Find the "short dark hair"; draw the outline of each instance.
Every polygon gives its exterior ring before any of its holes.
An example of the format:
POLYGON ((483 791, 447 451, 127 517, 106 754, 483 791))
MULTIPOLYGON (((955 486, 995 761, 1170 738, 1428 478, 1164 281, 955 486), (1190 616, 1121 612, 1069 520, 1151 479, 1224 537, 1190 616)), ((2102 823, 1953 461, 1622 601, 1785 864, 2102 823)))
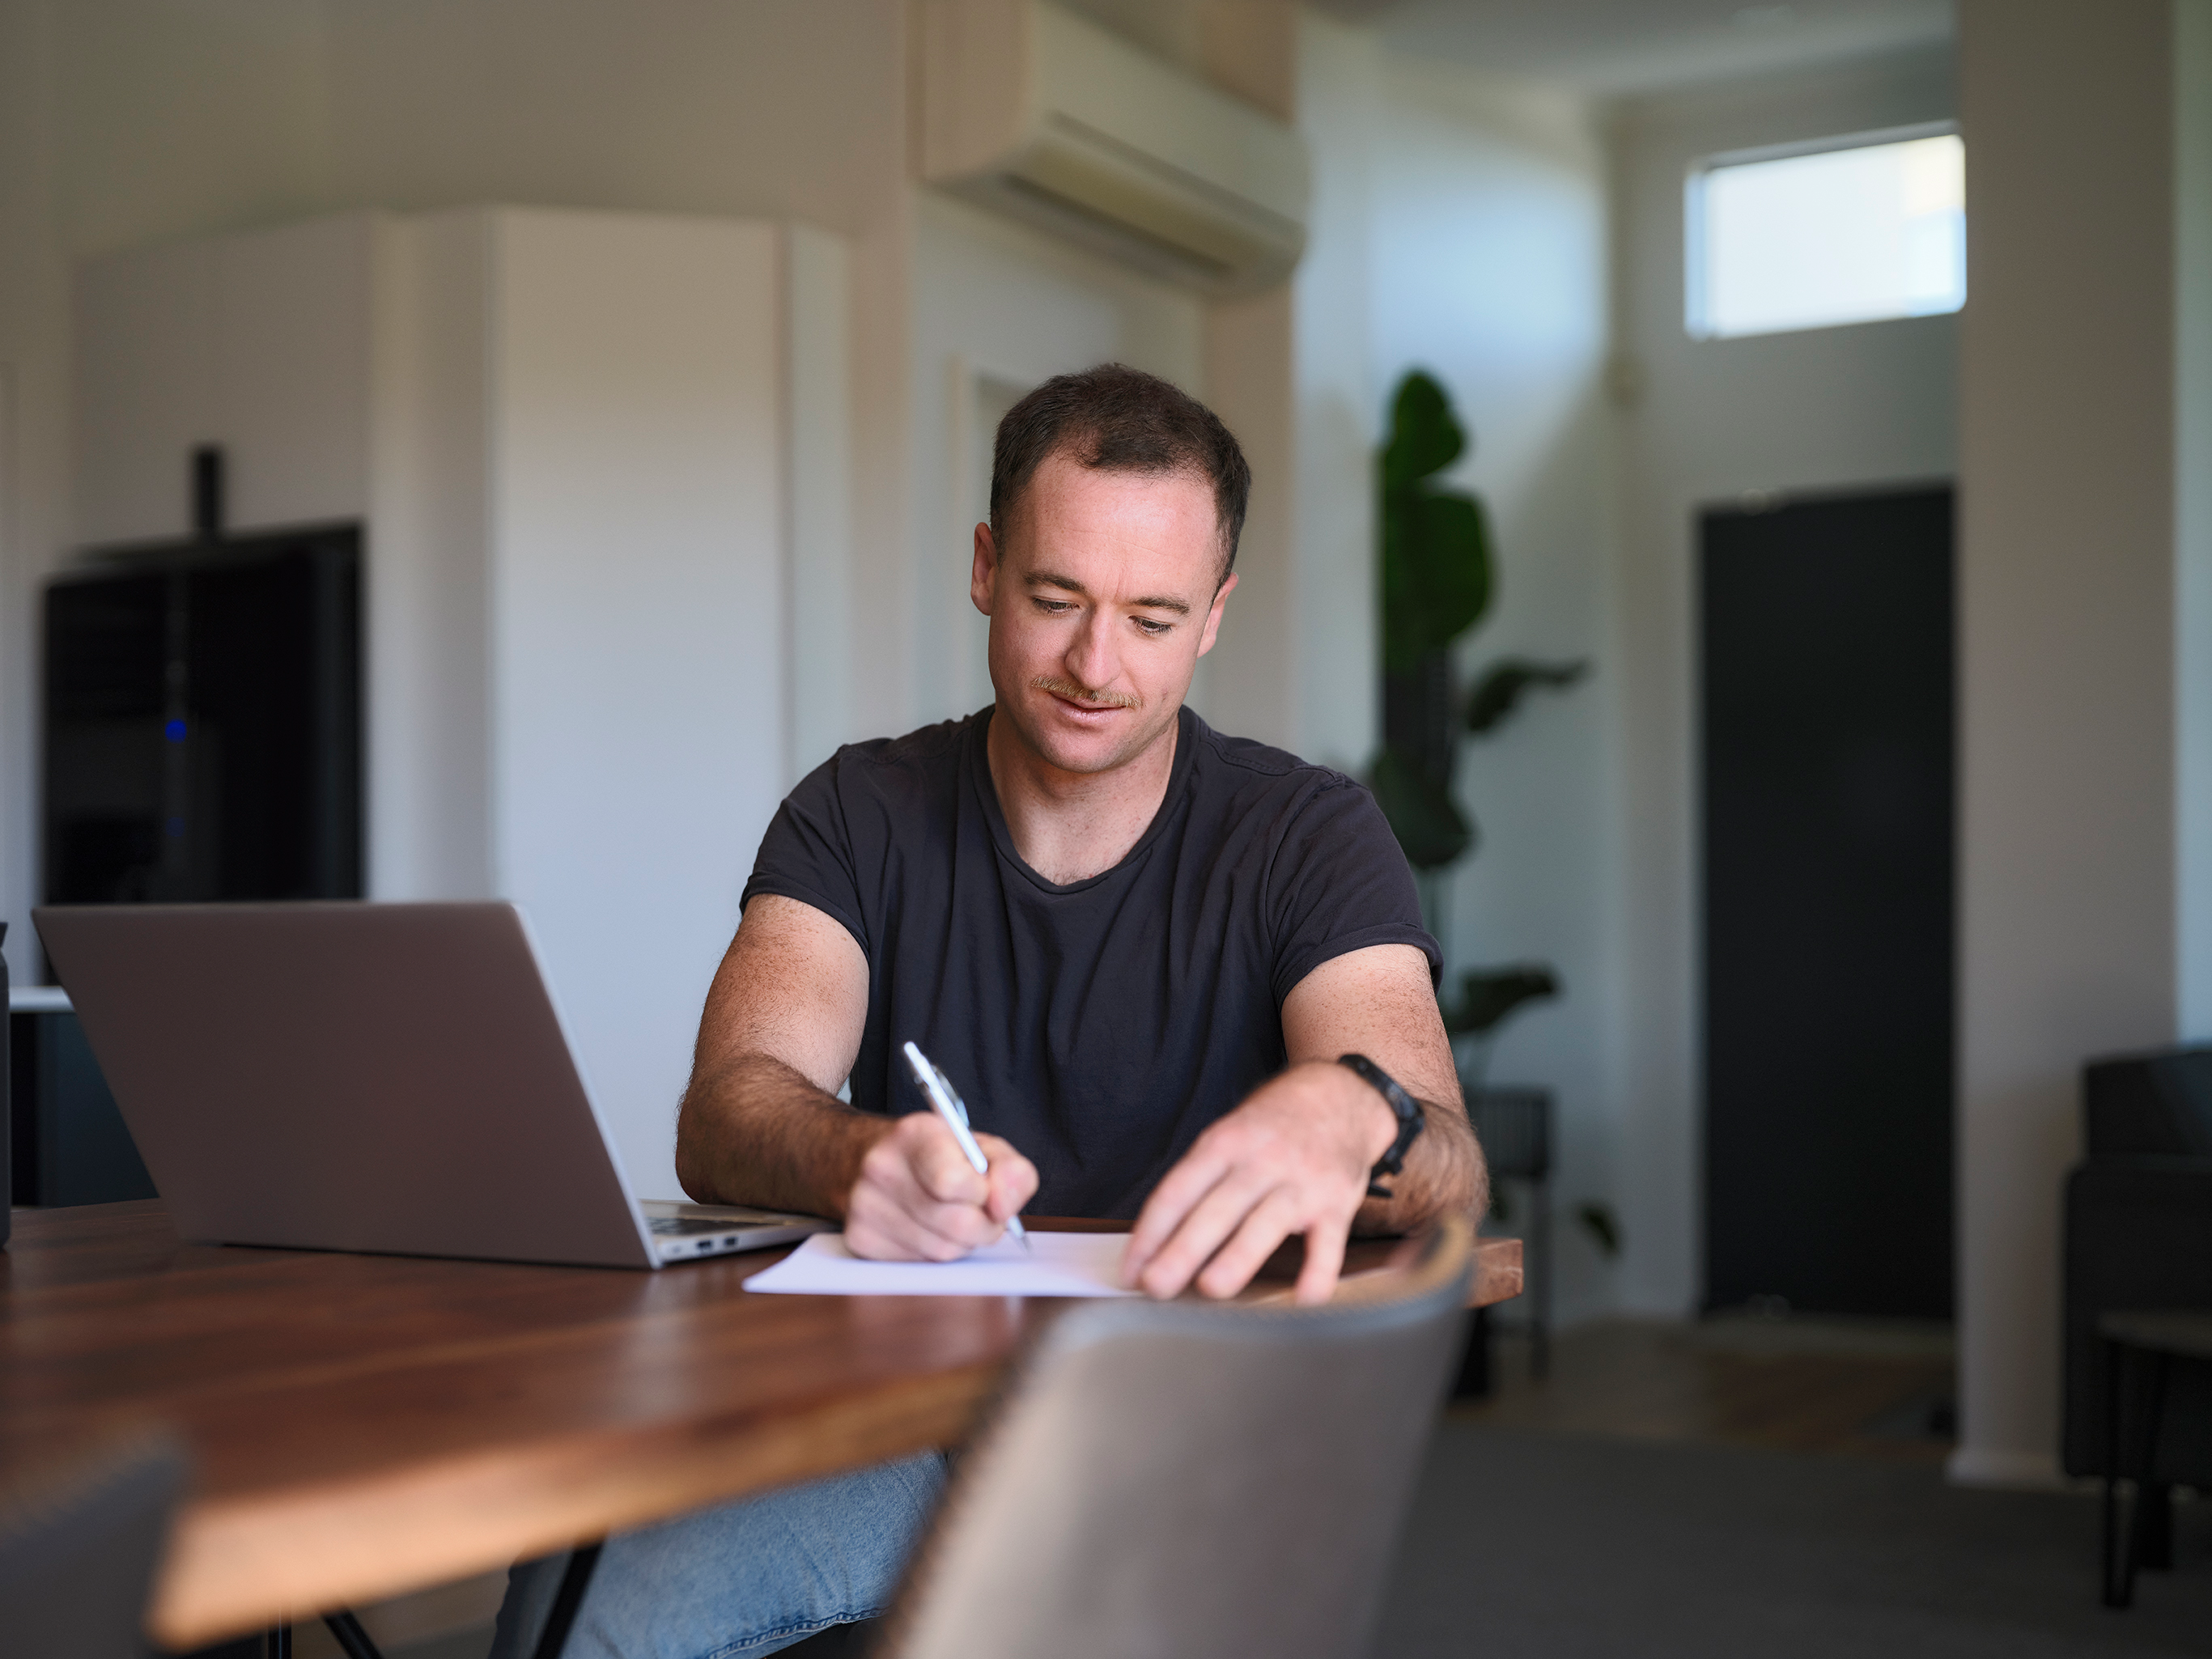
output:
POLYGON ((1023 398, 1002 419, 996 432, 989 508, 993 537, 1003 540, 1005 522, 1043 461, 1060 451, 1088 468, 1152 475, 1186 472, 1206 479, 1213 490, 1222 560, 1217 586, 1231 571, 1247 510, 1250 485, 1250 469, 1235 437, 1212 411, 1164 379, 1121 364, 1111 362, 1054 377, 1023 398))

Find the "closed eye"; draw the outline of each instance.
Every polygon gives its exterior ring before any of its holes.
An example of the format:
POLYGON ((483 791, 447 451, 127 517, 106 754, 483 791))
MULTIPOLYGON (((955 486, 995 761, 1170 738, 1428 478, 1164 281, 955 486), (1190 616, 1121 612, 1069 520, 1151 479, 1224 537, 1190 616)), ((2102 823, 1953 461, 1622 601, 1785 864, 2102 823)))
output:
POLYGON ((1174 624, 1155 619, 1139 617, 1133 619, 1140 630, 1152 636, 1161 636, 1173 631, 1174 624))

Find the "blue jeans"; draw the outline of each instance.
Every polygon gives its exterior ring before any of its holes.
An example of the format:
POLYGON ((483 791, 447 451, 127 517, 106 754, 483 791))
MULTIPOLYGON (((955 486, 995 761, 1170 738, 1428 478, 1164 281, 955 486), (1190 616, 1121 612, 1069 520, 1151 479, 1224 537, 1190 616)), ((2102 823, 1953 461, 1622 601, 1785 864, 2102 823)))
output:
MULTIPOLYGON (((945 1470, 942 1455, 931 1452, 703 1511, 607 1540, 569 1635, 563 1659, 749 1659, 776 1650, 834 1625, 879 1616, 884 1610, 935 1504, 945 1470)), ((489 1659, 529 1659, 556 1594, 568 1557, 559 1554, 514 1566, 489 1659)))

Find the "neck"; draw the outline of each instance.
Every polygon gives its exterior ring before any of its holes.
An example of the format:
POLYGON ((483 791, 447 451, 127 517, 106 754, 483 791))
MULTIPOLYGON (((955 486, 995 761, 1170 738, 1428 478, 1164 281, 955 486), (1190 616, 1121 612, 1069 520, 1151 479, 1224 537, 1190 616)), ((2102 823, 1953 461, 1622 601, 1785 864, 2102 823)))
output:
POLYGON ((1107 771, 1074 774, 1053 766, 1025 745, 1009 719, 994 717, 988 730, 987 756, 994 789, 1018 854, 1045 880, 1062 885, 1090 878, 1115 866, 1135 847, 1158 811, 1172 772, 1181 720, 1172 720, 1147 748, 1107 771))

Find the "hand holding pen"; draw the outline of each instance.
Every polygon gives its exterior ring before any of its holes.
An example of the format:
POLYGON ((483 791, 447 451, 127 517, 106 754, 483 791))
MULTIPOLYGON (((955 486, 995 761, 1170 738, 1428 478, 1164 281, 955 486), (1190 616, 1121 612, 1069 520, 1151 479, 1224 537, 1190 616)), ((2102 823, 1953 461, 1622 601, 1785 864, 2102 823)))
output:
MULTIPOLYGON (((967 1138, 984 1158, 981 1170, 960 1143, 959 1112, 948 1121, 917 1073, 917 1080, 933 1109, 872 1122, 872 1133, 848 1193, 844 1212, 845 1242, 854 1255, 875 1260, 953 1261, 993 1243, 1037 1191, 1038 1172, 1019 1152, 999 1137, 968 1128, 967 1138)), ((948 1083, 942 1085, 951 1102, 958 1097, 948 1083)))
MULTIPOLYGON (((926 1057, 912 1041, 905 1042, 902 1050, 921 1088, 940 1118, 950 1127, 963 1152, 976 1173, 988 1176, 989 1164, 972 1133, 965 1105, 945 1073, 926 1057)), ((1018 1216, 1009 1216, 1006 1224, 1007 1232, 1030 1249, 1028 1237, 1018 1216)))

